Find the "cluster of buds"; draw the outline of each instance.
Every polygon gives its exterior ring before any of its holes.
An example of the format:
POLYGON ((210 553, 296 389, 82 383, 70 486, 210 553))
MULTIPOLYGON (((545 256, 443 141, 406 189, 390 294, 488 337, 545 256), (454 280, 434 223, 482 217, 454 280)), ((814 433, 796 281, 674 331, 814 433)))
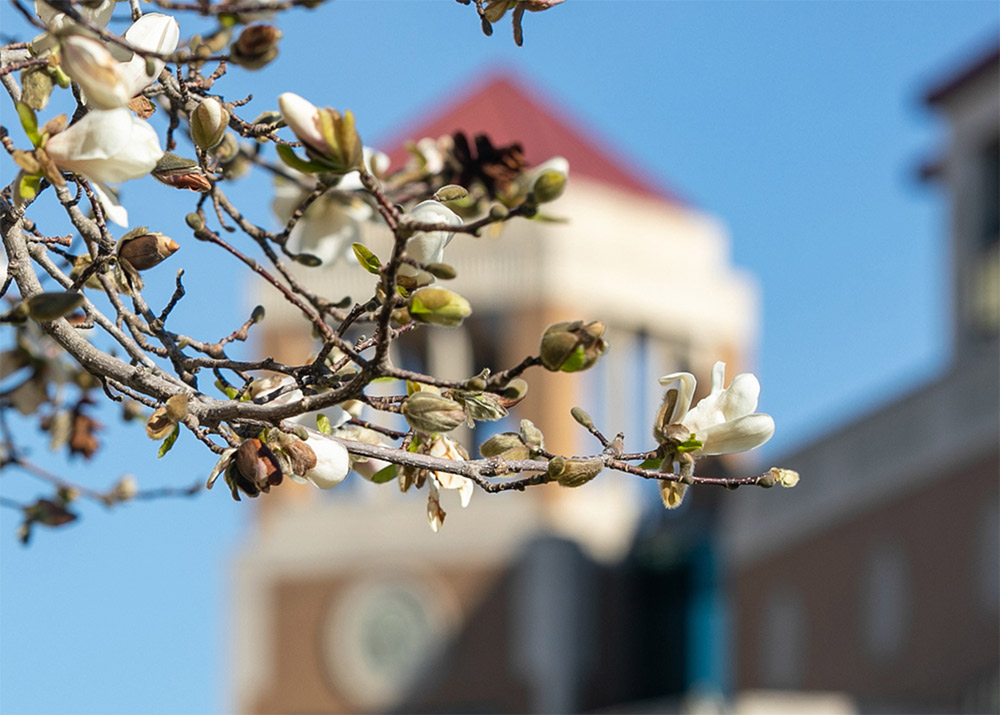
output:
POLYGON ((257 437, 244 440, 238 447, 225 450, 209 476, 206 487, 210 489, 221 473, 235 500, 239 501, 241 493, 251 498, 270 491, 271 487, 281 484, 285 475, 297 483, 310 483, 319 489, 328 489, 343 481, 350 469, 350 458, 346 449, 338 442, 318 432, 297 427, 297 434, 290 434, 273 427, 257 437))
POLYGON ((575 372, 588 369, 608 350, 608 343, 602 338, 606 328, 604 323, 596 321, 585 324, 581 321, 555 323, 546 329, 541 339, 540 348, 540 356, 543 367, 551 371, 575 372))
POLYGON ((479 448, 480 454, 486 458, 495 458, 507 461, 519 461, 533 458, 539 455, 544 449, 544 437, 540 430, 528 419, 522 419, 519 432, 507 432, 496 435, 486 440, 479 448))

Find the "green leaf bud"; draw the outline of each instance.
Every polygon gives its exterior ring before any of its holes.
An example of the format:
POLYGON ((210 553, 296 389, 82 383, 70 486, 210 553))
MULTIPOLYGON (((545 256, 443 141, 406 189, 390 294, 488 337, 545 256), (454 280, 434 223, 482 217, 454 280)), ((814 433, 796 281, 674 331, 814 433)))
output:
POLYGON ((218 99, 214 97, 209 97, 200 102, 191 115, 190 124, 192 138, 195 144, 203 150, 208 150, 219 145, 224 138, 230 117, 229 113, 218 99))
POLYGON ((412 394, 403 401, 401 410, 404 417, 413 429, 426 434, 430 434, 450 431, 466 421, 466 415, 462 405, 455 401, 433 393, 421 391, 412 394))
POLYGON ((507 432, 493 436, 484 442, 479 449, 481 455, 486 458, 498 458, 513 461, 529 459, 531 455, 529 448, 519 434, 507 432))
POLYGON ((472 310, 470 305, 466 299, 454 292, 444 288, 433 286, 417 289, 410 297, 408 308, 413 319, 425 323, 448 327, 455 327, 461 324, 463 320, 471 314, 472 310))
POLYGON ((573 488, 581 486, 594 479, 602 470, 604 466, 602 460, 587 460, 571 459, 565 461, 561 470, 555 478, 558 483, 562 486, 573 488))
POLYGON ((28 316, 38 321, 43 322, 55 320, 70 313, 84 303, 84 294, 74 291, 61 291, 59 292, 43 292, 26 299, 24 303, 28 316))

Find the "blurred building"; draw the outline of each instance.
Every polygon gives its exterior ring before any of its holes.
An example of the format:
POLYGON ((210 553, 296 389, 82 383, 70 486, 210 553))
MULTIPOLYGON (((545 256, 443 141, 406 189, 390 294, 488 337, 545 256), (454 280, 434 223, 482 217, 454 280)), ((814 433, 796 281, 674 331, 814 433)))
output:
POLYGON ((1000 267, 1000 55, 995 48, 926 93, 927 104, 944 118, 948 130, 940 155, 923 170, 943 192, 950 207, 949 245, 952 294, 952 360, 940 378, 779 461, 802 473, 802 483, 793 491, 739 493, 723 505, 727 562, 731 580, 737 654, 735 685, 739 690, 838 691, 851 695, 858 710, 870 712, 997 712, 1000 659, 1000 490, 1000 352, 998 346, 1000 267))
MULTIPOLYGON (((376 486, 353 476, 328 494, 287 484, 261 500, 258 523, 239 556, 233 593, 233 691, 239 712, 362 712, 367 711, 566 712, 685 692, 692 678, 719 654, 696 655, 721 641, 690 638, 690 616, 703 625, 717 603, 715 580, 698 575, 713 559, 674 559, 666 566, 626 559, 642 512, 656 491, 618 474, 605 474, 584 489, 536 488, 523 493, 477 494, 466 510, 446 501, 447 519, 440 534, 433 534, 425 521, 424 493, 401 495, 394 484, 376 486)), ((628 449, 650 449, 650 424, 661 397, 656 377, 683 368, 706 378, 715 359, 726 359, 733 373, 749 367, 758 314, 755 284, 730 263, 728 239, 722 224, 660 187, 520 81, 494 76, 432 111, 430 118, 400 135, 409 138, 486 133, 496 146, 520 140, 531 166, 559 154, 571 163, 570 186, 545 212, 570 221, 512 221, 498 235, 456 236, 445 257, 459 272, 449 286, 469 299, 475 312, 460 330, 429 329, 393 357, 398 363, 450 378, 472 377, 485 367, 501 370, 534 353, 546 325, 566 319, 604 320, 612 349, 593 370, 578 374, 531 373, 529 396, 509 419, 466 435, 471 450, 491 433, 516 429, 520 417, 529 417, 543 430, 548 449, 564 454, 588 454, 600 446, 568 416, 571 406, 584 406, 605 433, 626 432, 628 449)), ((268 302, 263 353, 284 361, 300 360, 317 346, 286 302, 268 302)), ((376 279, 353 264, 327 268, 297 268, 301 279, 324 287, 326 297, 367 299, 376 279)), ((377 255, 387 255, 388 235, 373 224, 364 237, 377 255)), ((392 155, 397 166, 407 159, 401 139, 392 155)), ((691 529, 706 527, 695 517, 691 529)))

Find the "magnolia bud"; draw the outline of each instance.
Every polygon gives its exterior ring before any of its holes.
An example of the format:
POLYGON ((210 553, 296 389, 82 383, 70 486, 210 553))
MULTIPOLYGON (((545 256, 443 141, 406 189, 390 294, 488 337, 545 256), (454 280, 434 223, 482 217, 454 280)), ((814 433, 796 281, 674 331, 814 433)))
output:
POLYGON ((530 190, 534 202, 539 204, 553 201, 563 194, 567 181, 569 166, 568 161, 561 157, 556 157, 545 162, 534 170, 531 181, 530 190))
POLYGON ((21 74, 22 93, 21 101, 36 111, 40 111, 45 109, 54 86, 54 82, 48 68, 44 66, 35 65, 23 70, 21 74))
POLYGON ((531 448, 533 452, 544 449, 544 438, 542 433, 529 419, 522 419, 520 425, 520 434, 525 443, 531 448))
POLYGON ((152 171, 152 175, 161 182, 176 188, 187 189, 200 192, 207 192, 211 190, 211 183, 197 162, 171 153, 165 152, 152 171))
POLYGON ((305 148, 307 155, 320 171, 324 170, 340 174, 362 167, 363 161, 363 146, 355 127, 353 114, 348 110, 342 115, 337 111, 329 108, 321 109, 294 93, 286 92, 279 96, 279 106, 285 122, 305 148))
POLYGON ((433 286, 419 289, 411 295, 408 308, 412 318, 420 322, 449 327, 457 327, 472 311, 471 306, 465 298, 447 289, 433 286))
POLYGON ((680 506, 688 487, 686 483, 668 480, 658 480, 661 499, 665 507, 669 509, 674 509, 680 506))
POLYGON ((282 36, 282 32, 272 25, 261 24, 246 27, 230 47, 230 61, 247 69, 254 70, 262 68, 276 58, 278 51, 277 43, 282 36))
POLYGON ((796 471, 787 469, 772 467, 766 474, 782 487, 789 488, 796 486, 799 481, 801 475, 796 471))
POLYGON ((571 410, 571 414, 575 421, 582 426, 588 429, 594 428, 593 420, 589 414, 580 407, 573 407, 571 410))
POLYGON ((119 260, 126 263, 136 270, 141 271, 147 270, 157 265, 177 251, 180 247, 172 239, 158 232, 152 232, 139 235, 123 237, 119 243, 117 253, 119 260))
POLYGON ((548 327, 542 337, 540 347, 540 355, 543 366, 552 371, 574 372, 588 369, 608 350, 608 344, 602 338, 605 328, 604 322, 595 321, 584 325, 581 321, 555 323, 548 327))
POLYGON ((485 392, 469 392, 456 390, 451 393, 452 397, 462 404, 468 415, 471 419, 479 421, 494 421, 505 417, 508 413, 502 402, 500 397, 494 394, 485 392))
POLYGON ((445 202, 463 199, 468 196, 468 190, 461 186, 453 184, 449 184, 439 189, 435 193, 433 198, 440 202, 445 202))
POLYGON ((604 466, 600 460, 585 460, 571 459, 564 460, 557 474, 553 474, 552 462, 550 461, 549 476, 553 478, 562 486, 574 488, 581 486, 595 478, 602 470, 604 466))
POLYGON ((192 139, 197 146, 205 151, 211 149, 222 143, 230 117, 229 113, 218 99, 214 97, 208 97, 198 105, 191 115, 190 123, 192 139))
POLYGON ((530 459, 530 450, 518 433, 509 433, 495 435, 484 442, 479 449, 481 456, 488 458, 494 457, 512 461, 530 459))
POLYGON ((60 292, 45 292, 34 295, 24 301, 24 305, 28 316, 38 321, 43 322, 55 320, 72 312, 84 302, 84 294, 74 291, 62 291, 60 292))
POLYGON ((450 431, 464 422, 467 417, 461 405, 456 401, 428 392, 417 392, 407 397, 402 404, 402 413, 409 425, 418 431, 430 434, 450 431))

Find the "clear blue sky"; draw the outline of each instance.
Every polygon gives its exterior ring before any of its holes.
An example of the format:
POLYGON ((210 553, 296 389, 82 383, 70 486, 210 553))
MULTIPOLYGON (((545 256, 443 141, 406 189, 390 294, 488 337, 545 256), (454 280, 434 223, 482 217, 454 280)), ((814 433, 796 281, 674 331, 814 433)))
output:
MULTIPOLYGON (((366 142, 393 135, 414 116, 490 69, 510 65, 636 164, 730 226, 735 262, 758 277, 763 289, 763 330, 758 365, 764 389, 760 408, 774 415, 779 430, 767 453, 774 457, 914 386, 946 362, 948 325, 946 218, 941 194, 915 180, 915 167, 944 142, 940 123, 920 104, 922 90, 997 37, 1000 14, 993 0, 924 2, 686 2, 570 0, 552 11, 525 17, 526 47, 515 48, 504 23, 490 39, 479 34, 473 10, 445 0, 410 1, 339 0, 314 12, 295 12, 275 66, 227 84, 227 100, 253 91, 258 111, 273 108, 278 92, 291 89, 321 104, 354 109, 366 142)), ((189 501, 130 505, 112 512, 84 505, 82 520, 60 532, 40 530, 27 550, 15 542, 16 514, 0 509, 0 711, 7 713, 215 712, 227 707, 227 610, 229 561, 249 520, 249 509, 217 491, 189 501)), ((145 486, 188 484, 209 471, 211 458, 185 435, 167 458, 156 461, 154 447, 138 429, 107 431, 116 448, 87 465, 50 460, 39 446, 38 461, 101 488, 128 470, 145 486)), ((220 287, 209 303, 187 300, 176 317, 197 320, 208 338, 245 317, 246 303, 225 262, 181 260, 197 250, 186 244, 158 283, 150 281, 154 304, 169 294, 172 270, 184 266, 193 286, 206 277, 220 287)), ((184 241, 189 235, 177 218, 163 222, 156 210, 176 205, 181 216, 190 199, 143 180, 127 187, 126 198, 150 202, 134 216, 184 241)), ((3 495, 27 500, 37 494, 36 483, 4 473, 3 495)), ((268 185, 250 183, 246 188, 265 207, 268 185)), ((19 27, 14 11, 3 5, 4 33, 19 27)), ((6 102, 3 120, 22 141, 6 102)))

